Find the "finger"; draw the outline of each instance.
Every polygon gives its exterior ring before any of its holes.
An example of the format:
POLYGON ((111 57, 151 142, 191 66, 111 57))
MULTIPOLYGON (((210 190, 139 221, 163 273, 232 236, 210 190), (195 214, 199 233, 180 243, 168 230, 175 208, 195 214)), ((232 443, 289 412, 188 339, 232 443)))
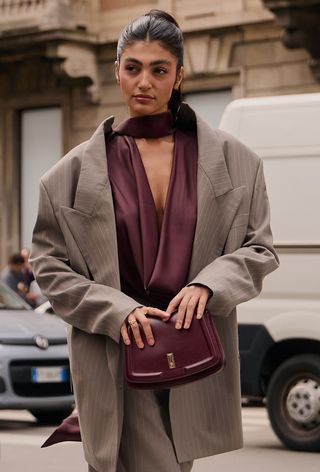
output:
MULTIPOLYGON (((154 345, 155 342, 150 323, 146 315, 148 315, 153 311, 152 307, 142 307, 142 311, 141 309, 137 314, 137 318, 144 332, 147 342, 150 346, 154 345)), ((165 313, 160 310, 157 310, 163 313, 165 313)))
POLYGON ((146 317, 144 315, 144 318, 141 322, 140 320, 140 325, 141 325, 145 335, 148 345, 153 346, 155 343, 154 337, 152 331, 150 323, 146 317))
POLYGON ((179 305, 178 311, 176 319, 176 323, 175 325, 176 329, 181 329, 185 316, 188 304, 191 297, 186 296, 185 295, 179 305))
POLYGON ((176 311, 177 308, 184 296, 184 292, 182 289, 170 302, 166 310, 167 313, 172 314, 172 312, 176 311))
POLYGON ((130 325, 135 341, 138 347, 142 349, 144 346, 144 344, 141 337, 140 328, 138 322, 135 323, 130 325))
POLYGON ((127 320, 128 324, 130 325, 134 323, 135 321, 136 323, 136 313, 137 315, 139 311, 138 310, 140 309, 136 309, 128 315, 127 320))
POLYGON ((125 323, 124 322, 120 330, 123 341, 126 345, 130 345, 131 344, 130 339, 128 333, 127 327, 125 323))
POLYGON ((208 296, 206 295, 202 295, 199 300, 198 304, 197 313, 197 319, 201 319, 203 316, 205 309, 208 298, 208 296))
POLYGON ((189 301, 186 312, 184 323, 184 328, 187 329, 190 327, 195 311, 198 301, 198 297, 194 296, 189 301))
POLYGON ((168 319, 170 316, 167 312, 154 307, 148 307, 148 311, 147 314, 150 315, 159 317, 163 319, 168 319))

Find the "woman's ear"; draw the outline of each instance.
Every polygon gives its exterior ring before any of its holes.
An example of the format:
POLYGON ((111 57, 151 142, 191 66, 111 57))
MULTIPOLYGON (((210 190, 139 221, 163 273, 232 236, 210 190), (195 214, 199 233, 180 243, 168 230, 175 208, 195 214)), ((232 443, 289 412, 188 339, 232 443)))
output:
POLYGON ((183 79, 184 73, 184 68, 182 65, 181 67, 178 73, 177 72, 176 81, 174 87, 175 90, 179 90, 180 87, 183 79))
POLYGON ((116 80, 118 84, 120 84, 119 69, 119 65, 118 61, 115 61, 114 65, 115 73, 116 80))

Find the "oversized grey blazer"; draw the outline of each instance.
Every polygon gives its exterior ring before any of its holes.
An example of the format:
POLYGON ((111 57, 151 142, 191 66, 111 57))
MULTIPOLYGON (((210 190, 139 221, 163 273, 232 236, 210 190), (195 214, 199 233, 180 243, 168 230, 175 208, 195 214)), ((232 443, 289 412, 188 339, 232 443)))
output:
MULTIPOLYGON (((86 460, 98 471, 115 471, 122 426, 123 362, 119 328, 127 316, 139 303, 121 292, 118 262, 115 220, 112 195, 108 176, 104 132, 110 133, 113 120, 112 116, 101 124, 90 139, 73 149, 50 170, 41 180, 38 218, 34 230, 31 262, 39 286, 51 302, 56 313, 70 325, 68 338, 72 373, 86 460)), ((197 184, 198 213, 188 281, 209 286, 213 293, 207 306, 213 314, 226 354, 226 367, 222 372, 191 384, 173 389, 170 398, 170 413, 174 443, 179 462, 233 450, 242 447, 242 435, 236 306, 260 293, 264 276, 274 270, 278 265, 269 224, 269 208, 261 160, 245 146, 224 132, 211 129, 196 115, 199 153, 197 184)))

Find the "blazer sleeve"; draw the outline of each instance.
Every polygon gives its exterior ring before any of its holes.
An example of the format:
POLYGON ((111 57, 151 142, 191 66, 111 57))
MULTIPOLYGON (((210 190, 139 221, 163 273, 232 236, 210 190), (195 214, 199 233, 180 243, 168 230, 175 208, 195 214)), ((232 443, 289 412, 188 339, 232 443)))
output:
POLYGON ((215 315, 226 316, 239 304, 257 296, 261 290, 264 277, 278 267, 279 261, 273 246, 273 239, 270 224, 270 212, 263 170, 262 159, 259 165, 256 175, 252 196, 246 235, 241 247, 236 249, 217 258, 211 263, 202 269, 199 273, 188 285, 199 284, 209 287, 213 294, 208 301, 207 308, 215 315))
POLYGON ((38 284, 51 303, 55 312, 68 323, 81 330, 90 333, 110 336, 114 341, 119 342, 121 325, 131 311, 141 305, 117 289, 97 283, 74 271, 70 266, 66 246, 63 235, 52 206, 49 196, 43 183, 41 181, 40 188, 39 207, 38 216, 33 234, 32 249, 30 261, 38 284))

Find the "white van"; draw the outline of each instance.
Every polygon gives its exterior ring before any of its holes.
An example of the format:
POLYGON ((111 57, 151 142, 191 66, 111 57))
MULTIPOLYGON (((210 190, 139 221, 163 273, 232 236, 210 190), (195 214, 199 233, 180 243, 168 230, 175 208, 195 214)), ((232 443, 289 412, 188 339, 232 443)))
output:
POLYGON ((242 393, 244 397, 266 399, 269 416, 274 431, 286 446, 292 449, 307 451, 320 451, 320 93, 242 99, 233 101, 227 106, 219 126, 246 144, 263 158, 265 174, 271 209, 271 221, 275 244, 280 260, 280 268, 266 278, 260 297, 239 306, 238 311, 242 393))

